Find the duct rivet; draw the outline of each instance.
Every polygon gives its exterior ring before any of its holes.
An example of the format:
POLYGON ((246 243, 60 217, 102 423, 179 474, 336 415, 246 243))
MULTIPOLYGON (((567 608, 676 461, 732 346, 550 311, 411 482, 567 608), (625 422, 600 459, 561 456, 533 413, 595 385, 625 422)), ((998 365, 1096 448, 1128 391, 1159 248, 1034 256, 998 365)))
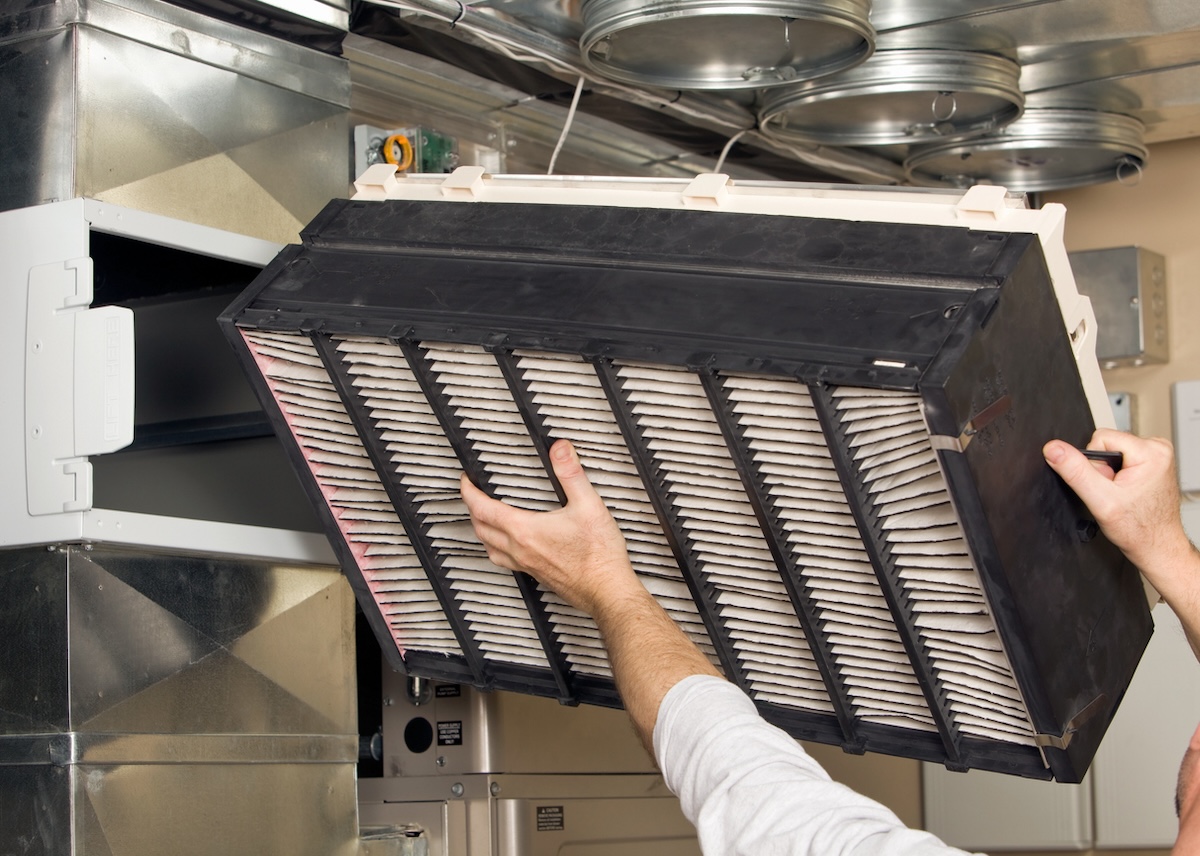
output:
POLYGON ((453 796, 458 797, 462 797, 464 793, 464 786, 460 783, 454 783, 451 787, 451 792, 453 796))

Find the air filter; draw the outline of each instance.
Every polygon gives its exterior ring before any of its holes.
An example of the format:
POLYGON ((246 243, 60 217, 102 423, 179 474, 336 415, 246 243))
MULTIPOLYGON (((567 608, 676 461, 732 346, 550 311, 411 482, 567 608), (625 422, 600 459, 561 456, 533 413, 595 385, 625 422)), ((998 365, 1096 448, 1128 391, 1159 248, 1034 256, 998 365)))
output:
POLYGON ((620 704, 596 625, 529 578, 494 567, 475 538, 457 488, 462 470, 493 495, 528 509, 555 509, 562 496, 546 457, 555 438, 571 439, 626 536, 635 570, 683 630, 775 722, 797 737, 973 768, 1078 782, 1090 762, 1152 629, 1139 578, 1043 462, 1039 448, 1054 436, 1083 444, 1094 429, 1089 394, 1105 401, 1093 355, 1075 359, 1094 345, 1087 303, 1076 296, 1060 242, 1061 209, 1021 210, 996 187, 953 193, 729 185, 723 176, 700 176, 692 184, 618 179, 492 179, 466 168, 447 178, 368 175, 370 200, 334 201, 222 317, 393 665, 411 674, 604 705, 620 704))

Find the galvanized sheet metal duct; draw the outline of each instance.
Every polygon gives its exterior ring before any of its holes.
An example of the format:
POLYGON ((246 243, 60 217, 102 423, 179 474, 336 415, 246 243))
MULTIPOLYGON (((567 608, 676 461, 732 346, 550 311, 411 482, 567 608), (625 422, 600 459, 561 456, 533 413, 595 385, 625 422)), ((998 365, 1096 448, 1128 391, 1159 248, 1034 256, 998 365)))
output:
POLYGON ((1053 435, 1085 440, 1093 424, 1037 241, 1032 235, 925 226, 632 207, 395 201, 334 203, 221 319, 281 433, 392 664, 413 674, 606 705, 619 703, 595 625, 528 578, 491 566, 471 530, 456 481, 463 470, 488 491, 524 508, 549 509, 561 500, 545 456, 553 438, 571 438, 626 534, 636 570, 668 612, 768 717, 799 737, 969 767, 1076 781, 1083 775, 1148 636, 1151 625, 1136 573, 1104 539, 1079 540, 1080 505, 1043 464, 1039 447, 1053 435))
POLYGON ((187 852, 197 856, 282 852, 316 856, 357 851, 355 775, 358 753, 354 701, 353 596, 337 568, 180 554, 169 556, 89 544, 4 550, 0 555, 0 675, 0 852, 121 856, 187 852))
POLYGON ((958 50, 895 49, 877 51, 868 61, 849 71, 801 84, 778 87, 765 94, 760 116, 760 127, 768 134, 787 140, 832 145, 908 145, 974 136, 1002 127, 1020 116, 1025 100, 1019 86, 1020 68, 1016 62, 995 54, 958 50))
POLYGON ((584 0, 582 10, 584 30, 579 43, 585 62, 599 74, 621 81, 657 87, 687 89, 755 89, 832 73, 862 63, 873 51, 874 32, 869 23, 869 0, 761 0, 733 3, 716 0, 584 0))
MULTIPOLYGON (((1191 0, 1147 0, 1137 5, 1110 0, 1040 0, 1033 2, 874 1, 869 14, 877 53, 901 49, 982 50, 1017 60, 1021 66, 1021 90, 1030 107, 1109 112, 1131 116, 1145 125, 1121 174, 1136 172, 1137 151, 1145 144, 1189 137, 1196 126, 1200 71, 1200 9, 1191 0)), ((886 176, 888 163, 900 167, 911 154, 912 139, 891 143, 791 143, 787 152, 781 137, 769 140, 754 130, 749 108, 739 125, 736 107, 773 96, 774 82, 747 87, 740 75, 751 63, 727 69, 736 80, 714 91, 688 90, 703 73, 696 58, 704 54, 721 57, 748 38, 724 41, 711 31, 690 50, 674 48, 677 69, 656 68, 662 79, 636 87, 615 82, 619 71, 593 63, 595 89, 670 116, 731 135, 743 132, 740 142, 748 148, 764 147, 858 182, 867 171, 886 176), (850 166, 856 157, 864 159, 858 168, 850 166)), ((580 4, 507 0, 471 6, 455 29, 445 29, 463 8, 444 0, 399 0, 415 22, 494 49, 496 36, 538 66, 537 55, 554 58, 539 65, 573 84, 583 23, 580 4)), ((1034 171, 1038 191, 1118 178, 1108 162, 1095 163, 1096 153, 1069 137, 1060 150, 1048 145, 1026 154, 1008 154, 1023 161, 1025 179, 1034 171), (1071 161, 1089 161, 1086 171, 1063 170, 1062 184, 1050 160, 1071 161)), ((994 172, 945 169, 960 184, 992 183, 1026 187, 1001 156, 994 172)), ((853 124, 840 115, 839 100, 805 106, 804 115, 820 131, 841 130, 853 124)), ((643 61, 656 60, 669 40, 664 38, 638 50, 643 61)), ((649 26, 639 15, 643 3, 626 5, 637 30, 649 26)), ((741 9, 747 18, 767 4, 723 4, 741 9)), ((939 179, 924 169, 915 181, 933 184, 939 179)), ((869 138, 870 120, 855 131, 869 138)), ((848 97, 844 106, 854 112, 856 98, 848 97)), ((952 89, 949 76, 938 92, 952 89)), ((887 114, 888 100, 875 101, 887 114)), ((929 103, 919 105, 923 122, 929 103)))
POLYGON ((1111 180, 1136 180, 1149 155, 1142 139, 1143 123, 1129 115, 1093 110, 1029 107, 1019 120, 993 133, 971 140, 931 145, 917 149, 906 160, 905 169, 916 183, 948 183, 965 187, 980 181, 1000 184, 1012 190, 1032 192, 1080 186, 1111 180))

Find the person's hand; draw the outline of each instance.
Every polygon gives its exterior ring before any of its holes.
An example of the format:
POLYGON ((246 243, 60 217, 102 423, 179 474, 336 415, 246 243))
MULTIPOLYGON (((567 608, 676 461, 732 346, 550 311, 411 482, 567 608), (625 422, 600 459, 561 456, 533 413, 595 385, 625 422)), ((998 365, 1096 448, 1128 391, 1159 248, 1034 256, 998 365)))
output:
POLYGON ((567 503, 563 508, 544 513, 520 510, 488 496, 462 475, 460 492, 469 510, 475 532, 487 550, 489 560, 502 567, 527 572, 560 595, 565 601, 593 616, 606 607, 629 597, 645 596, 645 590, 631 568, 623 536, 603 501, 590 483, 570 442, 561 439, 551 447, 550 456, 554 471, 566 495, 567 503))
POLYGON ((1098 429, 1088 444, 1089 449, 1122 452, 1124 466, 1115 474, 1106 464, 1090 461, 1077 449, 1059 439, 1047 443, 1043 450, 1046 461, 1075 492, 1086 505, 1109 540, 1122 550, 1161 593, 1167 581, 1161 577, 1193 550, 1183 529, 1180 514, 1180 495, 1175 474, 1173 448, 1168 441, 1157 438, 1147 439, 1109 429, 1098 429))

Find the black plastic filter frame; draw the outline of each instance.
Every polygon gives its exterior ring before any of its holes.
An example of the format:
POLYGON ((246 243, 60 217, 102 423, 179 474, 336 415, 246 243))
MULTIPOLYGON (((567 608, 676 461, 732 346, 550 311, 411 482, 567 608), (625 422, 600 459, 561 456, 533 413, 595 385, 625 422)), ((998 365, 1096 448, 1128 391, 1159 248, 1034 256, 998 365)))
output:
POLYGON ((370 623, 393 665, 413 674, 556 697, 566 703, 620 704, 612 681, 574 671, 556 639, 541 593, 528 577, 518 582, 547 657, 547 670, 487 660, 471 634, 403 488, 388 476, 387 456, 330 340, 338 336, 389 340, 404 352, 466 473, 486 490, 489 478, 420 355, 423 341, 475 346, 494 355, 549 476, 547 450, 555 438, 540 419, 512 355, 522 349, 574 357, 593 367, 722 665, 733 682, 750 690, 746 673, 635 419, 614 362, 637 362, 687 370, 699 378, 828 691, 832 714, 758 700, 763 715, 798 737, 948 764, 1067 781, 1082 779, 1153 629, 1137 573, 1104 538, 1079 539, 1083 506, 1044 464, 1039 449, 1054 436, 1083 445, 1094 427, 1037 238, 1031 235, 953 228, 675 210, 533 205, 333 201, 305 232, 302 245, 286 248, 220 319, 321 517, 370 623), (929 657, 829 396, 837 385, 916 392, 993 620, 1037 738, 1037 746, 963 735, 929 657), (931 732, 857 719, 821 620, 791 560, 758 472, 719 383, 725 373, 754 373, 796 380, 810 393, 843 489, 935 725, 931 732), (251 329, 303 335, 314 343, 401 518, 463 652, 461 657, 412 650, 401 658, 384 619, 243 338, 251 329))

